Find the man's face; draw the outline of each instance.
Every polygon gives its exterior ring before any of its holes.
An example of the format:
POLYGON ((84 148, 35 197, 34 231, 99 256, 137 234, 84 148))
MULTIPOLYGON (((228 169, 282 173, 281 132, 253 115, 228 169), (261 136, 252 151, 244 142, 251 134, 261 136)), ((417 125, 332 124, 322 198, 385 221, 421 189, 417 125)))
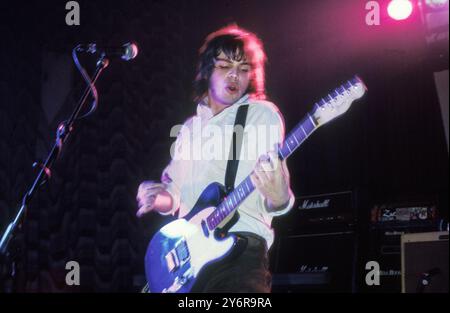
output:
POLYGON ((228 57, 222 51, 215 60, 215 64, 209 83, 209 88, 208 93, 210 100, 217 104, 224 105, 231 105, 241 98, 248 88, 252 73, 251 65, 248 62, 246 57, 244 57, 239 61, 233 60, 228 57))

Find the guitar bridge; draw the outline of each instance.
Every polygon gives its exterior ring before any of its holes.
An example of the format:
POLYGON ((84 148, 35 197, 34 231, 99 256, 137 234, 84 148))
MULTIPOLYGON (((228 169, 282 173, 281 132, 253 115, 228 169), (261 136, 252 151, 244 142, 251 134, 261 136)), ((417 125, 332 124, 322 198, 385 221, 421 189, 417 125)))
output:
POLYGON ((193 272, 191 268, 189 268, 180 278, 179 276, 174 279, 174 281, 170 287, 162 289, 162 293, 174 293, 176 292, 186 284, 193 276, 193 272))

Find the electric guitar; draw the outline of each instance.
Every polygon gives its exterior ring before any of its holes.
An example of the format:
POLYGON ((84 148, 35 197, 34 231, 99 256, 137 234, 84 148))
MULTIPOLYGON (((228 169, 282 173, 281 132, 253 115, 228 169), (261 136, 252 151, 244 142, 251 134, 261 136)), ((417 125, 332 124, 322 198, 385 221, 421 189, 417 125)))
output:
MULTIPOLYGON (((211 265, 231 255, 234 250, 238 249, 239 241, 236 236, 231 234, 225 236, 217 234, 219 229, 230 222, 231 218, 238 207, 255 189, 249 175, 230 193, 226 194, 224 186, 216 182, 207 186, 188 215, 169 223, 161 228, 153 237, 148 246, 145 258, 145 268, 149 291, 160 293, 183 293, 190 292, 199 277, 200 272, 204 271, 211 265)), ((313 108, 291 132, 279 147, 278 156, 280 160, 286 159, 318 128, 346 112, 349 108, 353 101, 363 96, 367 89, 361 79, 355 76, 315 104, 313 108)))

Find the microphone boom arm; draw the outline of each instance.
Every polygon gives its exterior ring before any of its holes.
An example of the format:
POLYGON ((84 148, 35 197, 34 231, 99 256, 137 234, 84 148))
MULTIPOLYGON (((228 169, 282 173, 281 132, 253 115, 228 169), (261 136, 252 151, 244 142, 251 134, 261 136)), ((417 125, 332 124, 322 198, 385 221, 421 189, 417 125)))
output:
POLYGON ((38 188, 45 180, 50 178, 50 170, 53 162, 61 152, 62 146, 73 130, 73 126, 79 115, 92 88, 90 87, 94 84, 101 73, 109 64, 109 60, 102 54, 97 62, 97 66, 89 86, 85 90, 74 111, 69 119, 59 125, 57 133, 58 133, 57 139, 46 160, 43 164, 40 164, 41 169, 38 174, 33 183, 32 186, 23 198, 21 207, 16 213, 15 217, 7 227, 0 241, 0 255, 7 255, 7 251, 8 245, 17 226, 20 225, 21 218, 26 210, 28 204, 33 197, 38 188))

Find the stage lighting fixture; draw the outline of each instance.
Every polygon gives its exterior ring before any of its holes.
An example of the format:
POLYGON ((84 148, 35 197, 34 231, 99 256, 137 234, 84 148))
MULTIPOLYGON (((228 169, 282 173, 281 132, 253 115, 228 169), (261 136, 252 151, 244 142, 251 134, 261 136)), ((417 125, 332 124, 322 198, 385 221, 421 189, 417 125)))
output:
POLYGON ((413 6, 410 0, 392 0, 388 5, 388 6, 387 10, 390 17, 396 20, 403 20, 408 18, 411 14, 413 10, 413 6))

